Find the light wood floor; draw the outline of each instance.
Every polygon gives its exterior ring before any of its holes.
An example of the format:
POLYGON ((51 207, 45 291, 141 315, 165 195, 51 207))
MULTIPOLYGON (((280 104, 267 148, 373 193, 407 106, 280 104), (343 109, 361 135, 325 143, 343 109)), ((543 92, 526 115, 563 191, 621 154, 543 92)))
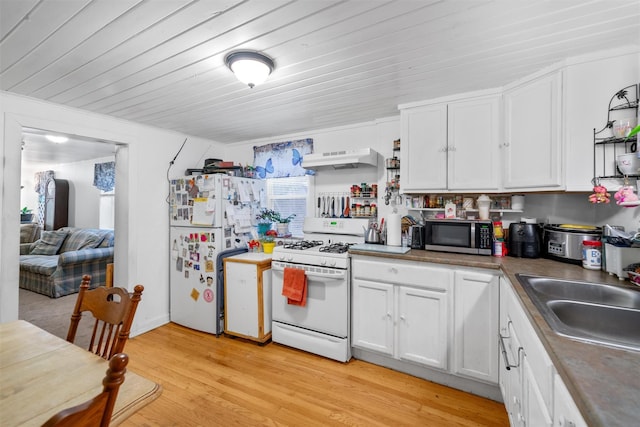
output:
POLYGON ((223 336, 219 338, 173 324, 169 324, 129 340, 125 348, 130 357, 129 369, 163 385, 163 393, 159 398, 130 417, 123 426, 230 426, 234 425, 305 426, 347 425, 352 426, 508 426, 507 414, 502 404, 355 359, 345 364, 273 343, 262 346, 243 340, 223 336))

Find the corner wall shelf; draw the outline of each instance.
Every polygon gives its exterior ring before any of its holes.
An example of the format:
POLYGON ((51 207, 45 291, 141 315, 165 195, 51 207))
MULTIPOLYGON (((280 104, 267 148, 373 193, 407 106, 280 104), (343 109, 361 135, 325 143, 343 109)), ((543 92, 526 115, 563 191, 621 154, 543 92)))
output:
POLYGON ((616 118, 612 118, 612 113, 627 110, 633 110, 633 117, 637 117, 640 98, 640 84, 635 84, 623 88, 614 94, 609 102, 607 118, 607 122, 601 130, 597 131, 593 128, 593 184, 598 185, 600 179, 615 179, 640 178, 640 174, 623 175, 617 166, 617 156, 620 154, 632 153, 636 151, 638 147, 638 140, 637 135, 629 138, 612 136, 604 136, 614 129, 614 121, 621 118, 618 114, 616 118), (602 163, 598 164, 598 154, 601 155, 602 163), (609 162, 614 162, 608 164, 607 156, 612 156, 613 160, 609 159, 609 162), (619 103, 612 105, 617 98, 619 103), (611 175, 608 171, 612 171, 611 175))

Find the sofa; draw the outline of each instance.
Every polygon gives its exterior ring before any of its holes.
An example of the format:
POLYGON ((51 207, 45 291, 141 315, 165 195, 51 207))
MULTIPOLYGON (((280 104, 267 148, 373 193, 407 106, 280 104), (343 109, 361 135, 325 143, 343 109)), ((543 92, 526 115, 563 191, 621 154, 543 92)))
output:
POLYGON ((39 239, 31 243, 20 243, 20 269, 19 284, 20 288, 46 295, 52 298, 56 298, 78 292, 83 274, 91 275, 91 289, 105 284, 107 264, 113 263, 114 255, 114 230, 65 227, 54 231, 42 231, 39 239))
POLYGON ((20 244, 32 243, 39 239, 41 234, 41 226, 36 223, 28 223, 26 224, 21 224, 20 229, 20 244))

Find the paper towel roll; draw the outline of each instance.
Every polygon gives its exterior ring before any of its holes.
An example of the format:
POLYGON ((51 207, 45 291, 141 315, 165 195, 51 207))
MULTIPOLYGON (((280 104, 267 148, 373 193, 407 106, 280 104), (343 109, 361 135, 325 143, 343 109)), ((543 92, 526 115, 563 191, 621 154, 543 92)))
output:
POLYGON ((401 246, 401 214, 390 214, 386 223, 387 233, 387 240, 386 244, 389 246, 401 246))

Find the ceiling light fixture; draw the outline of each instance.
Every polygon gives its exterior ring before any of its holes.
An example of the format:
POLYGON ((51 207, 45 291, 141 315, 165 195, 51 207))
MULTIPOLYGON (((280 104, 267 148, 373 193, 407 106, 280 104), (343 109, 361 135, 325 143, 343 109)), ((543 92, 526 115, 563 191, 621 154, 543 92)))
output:
POLYGON ((48 140, 55 143, 63 143, 68 141, 70 139, 69 138, 65 136, 55 135, 50 135, 48 134, 45 136, 47 140, 48 140))
POLYGON ((238 51, 228 54, 225 58, 225 63, 241 82, 245 83, 251 88, 264 82, 274 69, 275 67, 273 60, 266 56, 260 53, 251 51, 238 51))

